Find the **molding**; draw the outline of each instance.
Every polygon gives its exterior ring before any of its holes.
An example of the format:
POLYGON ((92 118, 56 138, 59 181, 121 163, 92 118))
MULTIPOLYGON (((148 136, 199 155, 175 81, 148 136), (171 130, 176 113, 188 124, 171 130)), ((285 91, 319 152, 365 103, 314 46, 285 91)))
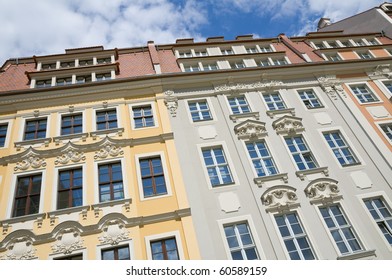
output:
POLYGON ((14 142, 14 146, 18 151, 23 147, 30 146, 38 144, 44 144, 46 148, 47 147, 48 147, 52 139, 50 138, 40 138, 42 139, 26 140, 14 142))
MULTIPOLYGON (((51 149, 40 150, 30 147, 26 150, 20 153, 11 155, 4 157, 0 158, 0 165, 5 165, 19 162, 21 158, 27 157, 31 154, 41 158, 46 158, 59 157, 61 158, 57 158, 58 162, 57 164, 61 163, 60 160, 65 160, 72 153, 75 157, 77 153, 83 153, 95 151, 102 149, 104 146, 111 145, 118 147, 126 147, 146 144, 160 142, 164 142, 168 140, 172 140, 174 136, 171 132, 154 136, 134 139, 135 138, 123 139, 114 139, 107 135, 107 136, 100 141, 94 143, 86 144, 77 144, 70 142, 59 148, 51 149)), ((77 158, 81 156, 80 160, 84 160, 82 155, 78 154, 77 158)))
POLYGON ((277 134, 282 134, 286 135, 299 134, 305 130, 305 129, 302 123, 302 118, 285 115, 280 118, 276 120, 272 123, 273 128, 275 129, 277 134))
POLYGON ((392 66, 389 64, 381 64, 373 68, 373 72, 368 73, 369 78, 373 80, 376 79, 384 79, 386 78, 391 79, 392 77, 392 66))
POLYGON ((95 140, 98 136, 104 135, 108 136, 110 134, 115 134, 120 137, 123 135, 124 129, 125 128, 112 128, 114 129, 109 129, 99 130, 92 132, 90 132, 90 136, 95 140))
POLYGON ((254 178, 254 183, 256 183, 258 187, 262 187, 264 182, 276 180, 281 180, 285 183, 288 183, 288 173, 280 173, 282 174, 277 174, 266 176, 258 177, 254 178))
POLYGON ((338 200, 342 199, 342 195, 340 195, 340 190, 337 184, 338 181, 332 179, 326 178, 321 178, 310 182, 304 191, 306 195, 310 200, 310 204, 324 204, 322 205, 333 203, 338 200))
POLYGON ((374 249, 372 250, 361 251, 359 252, 353 253, 348 255, 340 256, 337 257, 337 260, 352 260, 364 258, 373 256, 376 257, 376 250, 374 249))
POLYGON ((45 159, 39 157, 34 155, 34 153, 31 149, 29 154, 25 156, 26 159, 16 163, 16 166, 14 167, 14 171, 25 171, 29 169, 30 168, 39 169, 37 168, 42 168, 46 167, 46 164, 45 159))
POLYGON ((268 189, 264 192, 261 198, 263 204, 267 207, 266 212, 282 212, 289 211, 290 209, 298 207, 299 203, 295 202, 298 200, 296 193, 296 189, 292 187, 284 185, 279 185, 281 186, 276 186, 268 189))
POLYGON ((63 135, 61 136, 53 137, 53 140, 56 145, 59 145, 62 141, 71 139, 74 140, 74 139, 79 140, 86 141, 87 138, 89 134, 87 133, 79 133, 75 134, 63 135))
POLYGON ((164 102, 168 109, 170 114, 172 117, 176 117, 178 105, 178 98, 174 95, 174 91, 170 90, 168 90, 164 92, 164 102))
POLYGON ((113 245, 118 245, 121 241, 128 240, 129 238, 129 231, 126 230, 124 222, 120 219, 112 219, 114 220, 109 220, 105 222, 102 228, 102 233, 100 237, 98 237, 99 241, 100 241, 101 245, 108 244, 115 246, 113 245))
POLYGON ((84 248, 83 241, 80 235, 80 231, 75 227, 70 227, 72 228, 67 228, 62 230, 56 235, 57 243, 51 246, 53 254, 59 253, 66 254, 64 255, 70 254, 76 250, 78 250, 84 248))
POLYGON ((318 173, 322 173, 326 176, 330 176, 329 175, 328 167, 317 167, 319 168, 315 168, 304 170, 300 170, 295 172, 295 173, 302 181, 304 180, 306 175, 314 174, 318 173))
POLYGON ((229 115, 229 117, 234 123, 237 122, 238 119, 245 118, 255 118, 253 119, 259 120, 260 117, 259 112, 249 112, 247 113, 233 114, 229 115))
POLYGON ((64 152, 64 153, 59 156, 57 156, 57 158, 55 161, 55 165, 63 164, 64 165, 70 163, 68 162, 77 163, 81 161, 85 161, 86 159, 86 157, 83 152, 77 152, 76 150, 70 149, 69 150, 64 152))
POLYGON ((346 98, 347 98, 347 96, 345 90, 343 89, 341 81, 337 79, 335 75, 324 75, 326 76, 321 76, 317 77, 317 79, 322 89, 330 96, 332 100, 337 100, 337 93, 341 95, 346 98))
POLYGON ((253 120, 246 120, 234 126, 234 131, 238 138, 238 139, 245 140, 259 139, 264 137, 268 134, 267 133, 264 122, 257 121, 253 120))
POLYGON ((36 249, 33 248, 33 244, 34 240, 31 237, 27 236, 24 236, 20 237, 16 237, 11 240, 6 247, 7 251, 1 258, 0 256, 0 260, 27 260, 36 259, 36 249))
POLYGON ((272 80, 270 81, 263 81, 252 83, 238 83, 236 84, 232 82, 227 83, 229 84, 224 84, 216 86, 214 86, 214 89, 215 93, 221 93, 238 94, 242 91, 257 90, 268 90, 276 88, 281 88, 285 85, 282 81, 272 80))
POLYGON ((283 114, 288 115, 295 116, 295 108, 285 108, 287 109, 271 110, 267 110, 266 113, 270 118, 274 118, 275 115, 278 115, 283 114))
POLYGON ((110 156, 111 157, 116 157, 124 154, 123 150, 119 147, 108 143, 102 148, 98 151, 95 152, 94 160, 100 159, 104 159, 110 156))

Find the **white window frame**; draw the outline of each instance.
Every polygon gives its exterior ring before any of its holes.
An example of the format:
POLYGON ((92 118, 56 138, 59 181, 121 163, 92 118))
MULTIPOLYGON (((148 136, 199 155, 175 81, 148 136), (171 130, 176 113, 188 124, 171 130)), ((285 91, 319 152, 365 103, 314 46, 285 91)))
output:
POLYGON ((366 60, 374 58, 376 58, 376 56, 374 56, 374 54, 369 50, 365 50, 367 51, 354 51, 354 52, 358 57, 359 59, 366 60), (370 57, 369 58, 365 58, 361 57, 360 53, 361 54, 365 54, 365 53, 369 54, 370 57))
POLYGON ((96 260, 103 260, 102 257, 102 250, 110 249, 113 248, 124 247, 127 245, 128 245, 130 257, 130 260, 135 260, 134 251, 134 247, 133 240, 131 239, 127 239, 125 240, 121 240, 118 244, 114 245, 108 244, 97 245, 96 248, 96 260))
POLYGON ((362 252, 366 252, 366 244, 362 241, 364 240, 360 235, 356 229, 358 227, 351 221, 353 221, 350 216, 345 209, 344 204, 340 201, 335 203, 326 205, 320 204, 314 205, 314 206, 319 217, 328 236, 335 250, 339 257, 348 256, 362 252), (336 206, 334 205, 338 205, 346 220, 350 226, 353 231, 358 243, 359 243, 362 248, 362 250, 356 251, 350 251, 349 253, 343 254, 340 251, 332 235, 330 230, 327 225, 321 213, 320 208, 323 207, 327 207, 336 206))
POLYGON ((261 96, 267 111, 275 111, 284 110, 289 108, 287 103, 283 98, 281 93, 278 89, 277 91, 273 91, 263 92, 260 94, 263 96, 261 96), (272 94, 278 94, 278 97, 279 95, 281 101, 285 107, 286 108, 280 109, 276 108, 276 103, 275 101, 271 102, 274 104, 274 108, 276 109, 271 109, 268 107, 268 103, 266 101, 264 97, 266 95, 270 95, 272 94))
POLYGON ((72 256, 82 254, 82 260, 87 260, 87 248, 83 247, 85 248, 79 249, 78 249, 74 251, 70 254, 61 253, 49 254, 49 260, 54 260, 58 258, 60 258, 72 256))
POLYGON ((87 174, 86 172, 87 168, 86 163, 82 163, 84 164, 74 164, 66 165, 58 167, 55 167, 55 173, 53 177, 52 186, 53 186, 52 195, 52 203, 51 207, 52 211, 70 210, 71 212, 73 207, 72 207, 61 209, 57 209, 58 188, 59 172, 69 170, 73 169, 82 168, 83 183, 82 190, 82 194, 83 196, 82 201, 83 201, 81 206, 77 206, 75 207, 79 207, 87 205, 87 174))
POLYGON ((296 170, 299 171, 306 171, 316 169, 324 165, 322 165, 318 157, 313 153, 314 149, 313 148, 307 139, 307 138, 304 133, 299 133, 301 134, 289 135, 284 135, 280 136, 282 137, 283 144, 285 147, 296 170), (302 137, 303 140, 306 144, 308 149, 313 157, 315 161, 315 165, 317 165, 313 168, 307 168, 302 170, 298 168, 298 166, 294 159, 293 155, 288 146, 285 139, 288 138, 293 138, 295 137, 302 137))
MULTIPOLYGON (((243 143, 244 149, 250 165, 253 171, 255 178, 262 177, 262 178, 275 175, 281 174, 280 171, 281 170, 276 161, 276 158, 271 150, 271 148, 266 138, 260 138, 262 139, 258 139, 247 141, 242 141, 243 143), (277 173, 269 175, 261 176, 258 175, 255 166, 254 168, 253 160, 250 156, 247 148, 247 144, 252 143, 256 143, 258 142, 264 142, 265 145, 269 153, 269 157, 271 158, 274 163, 275 167, 277 173)), ((264 163, 262 163, 263 168, 266 172, 266 169, 264 163)), ((263 157, 259 157, 258 156, 257 160, 264 159, 263 157)), ((256 151, 258 155, 259 156, 259 152, 257 151, 256 151)))
POLYGON ((202 65, 202 70, 205 71, 215 71, 220 69, 217 62, 205 62, 201 63, 202 65), (216 69, 211 69, 211 65, 212 66, 216 67, 216 69))
POLYGON ((127 174, 131 172, 126 172, 126 162, 124 158, 122 157, 116 157, 118 158, 113 158, 95 161, 94 162, 94 174, 95 172, 94 179, 94 204, 110 203, 114 203, 119 200, 111 200, 103 202, 100 202, 99 187, 99 165, 103 165, 107 164, 120 162, 122 164, 121 165, 123 184, 124 199, 130 198, 128 188, 127 186, 131 186, 128 182, 132 182, 130 177, 128 180, 128 176, 132 176, 127 174))
POLYGON ((307 88, 301 88, 295 89, 298 98, 301 103, 306 110, 311 111, 328 108, 327 107, 325 101, 322 99, 320 94, 318 93, 316 88, 309 87, 307 88), (321 105, 320 107, 315 107, 309 108, 309 107, 305 105, 304 101, 300 96, 300 92, 303 91, 312 91, 321 105))
POLYGON ((391 83, 392 85, 392 79, 384 79, 376 81, 375 81, 377 85, 388 99, 391 99, 392 97, 392 93, 385 84, 385 82, 391 83))
POLYGON ((210 190, 214 190, 226 188, 230 188, 235 187, 239 185, 239 181, 235 169, 233 169, 234 166, 233 161, 230 155, 229 150, 225 142, 219 141, 221 142, 217 142, 198 144, 197 147, 201 164, 207 185, 210 190), (223 150, 226 160, 226 162, 229 167, 233 181, 233 182, 229 184, 225 184, 216 186, 212 186, 209 175, 208 174, 207 166, 206 166, 204 161, 203 152, 202 154, 203 149, 209 148, 211 149, 215 147, 221 147, 223 150))
POLYGON ((221 55, 234 55, 235 53, 232 47, 220 47, 221 55), (230 54, 226 53, 227 50, 230 50, 231 52, 230 54))
MULTIPOLYGON (((226 100, 229 111, 231 115, 239 115, 246 114, 254 112, 253 107, 250 102, 248 97, 246 93, 244 94, 236 95, 230 96, 232 95, 225 95, 226 100), (246 101, 250 111, 248 112, 242 112, 242 110, 241 108, 241 112, 236 114, 232 110, 232 108, 229 102, 229 98, 241 98, 239 97, 244 97, 246 101)), ((240 107, 240 105, 237 106, 240 107)))
POLYGON ((139 195, 140 201, 144 201, 156 199, 164 198, 172 196, 171 178, 168 177, 172 174, 168 172, 168 168, 166 159, 165 154, 163 151, 156 151, 158 152, 153 152, 140 154, 136 154, 135 156, 135 160, 137 176, 139 195), (144 159, 146 159, 154 157, 158 157, 159 156, 160 157, 164 174, 164 177, 166 186, 167 194, 159 195, 148 197, 144 197, 144 193, 141 173, 139 160, 144 159))
POLYGON ((106 111, 108 111, 114 109, 116 110, 117 126, 117 128, 112 128, 114 129, 118 129, 122 128, 122 124, 121 115, 119 111, 119 106, 117 105, 110 105, 106 107, 101 106, 93 108, 93 113, 92 120, 93 122, 92 127, 94 132, 104 131, 108 129, 101 130, 97 130, 97 120, 96 116, 97 112, 106 111))
POLYGON ((381 126, 389 124, 391 127, 392 125, 392 119, 387 120, 374 123, 378 126, 377 127, 382 134, 389 143, 392 144, 392 139, 389 138, 384 131, 381 126))
POLYGON ((347 86, 350 92, 353 96, 358 102, 358 103, 362 105, 371 104, 382 103, 382 100, 378 95, 367 82, 363 82, 357 83, 359 82, 356 82, 352 83, 346 83, 347 86), (368 102, 361 102, 357 95, 356 95, 351 87, 352 86, 362 86, 360 85, 365 85, 365 86, 369 91, 377 100, 368 102))
POLYGON ((153 235, 146 236, 144 237, 145 241, 146 250, 147 254, 147 259, 152 261, 151 242, 152 242, 164 239, 172 238, 174 237, 176 241, 177 246, 177 250, 179 258, 179 260, 185 260, 184 250, 180 233, 177 229, 176 231, 167 232, 153 235))
POLYGON ((230 68, 232 69, 236 69, 236 70, 240 69, 244 69, 248 67, 246 65, 244 61, 245 60, 240 60, 236 61, 229 61, 230 68), (238 67, 238 65, 243 65, 240 67, 238 67))
POLYGON ((287 56, 282 56, 284 57, 276 57, 270 58, 272 62, 272 65, 281 66, 287 65, 291 64, 291 63, 287 56), (287 63, 283 64, 278 64, 274 63, 277 61, 275 60, 281 60, 281 59, 285 61, 287 63))
POLYGON ((13 124, 13 120, 9 119, 5 119, 7 120, 0 120, 0 125, 4 125, 7 124, 7 128, 6 135, 3 147, 0 147, 0 151, 1 149, 5 149, 9 147, 11 137, 11 133, 13 124))
POLYGON ((16 191, 18 179, 20 177, 28 176, 32 175, 41 174, 41 185, 40 198, 39 209, 38 213, 34 214, 30 214, 33 215, 43 213, 44 207, 45 198, 46 186, 46 168, 42 168, 44 169, 40 169, 31 171, 24 172, 14 173, 11 180, 11 191, 10 191, 6 215, 8 218, 12 219, 29 216, 30 215, 27 215, 16 217, 12 217, 12 215, 14 203, 16 191))
POLYGON ((195 73, 202 71, 203 69, 200 64, 200 63, 189 64, 185 65, 183 63, 181 64, 183 67, 183 72, 190 73, 197 72, 195 73), (186 69, 188 66, 191 71, 186 71, 186 69), (196 67, 197 64, 197 69, 196 67))
POLYGON ((157 113, 156 114, 155 102, 151 102, 145 102, 129 104, 129 108, 131 121, 131 128, 134 130, 141 130, 155 128, 159 127, 157 113), (145 106, 151 106, 152 113, 154 122, 154 125, 152 126, 136 128, 135 126, 133 108, 136 107, 142 107, 145 106))
POLYGON ((203 98, 194 98, 185 100, 186 104, 188 117, 191 124, 203 124, 203 125, 207 123, 216 122, 217 120, 217 118, 212 105, 211 107, 212 102, 210 97, 207 97, 203 98), (194 121, 193 120, 189 106, 189 102, 203 102, 204 100, 207 104, 210 112, 211 118, 210 120, 206 120, 194 121))
POLYGON ((226 237, 224 230, 224 226, 226 225, 242 223, 247 223, 254 241, 254 244, 257 250, 260 260, 265 259, 266 259, 265 253, 262 249, 262 247, 259 236, 258 237, 257 231, 252 218, 251 215, 242 215, 244 216, 240 216, 229 218, 218 220, 217 221, 220 232, 221 238, 225 249, 226 255, 228 260, 232 260, 231 252, 229 246, 227 242, 226 237))

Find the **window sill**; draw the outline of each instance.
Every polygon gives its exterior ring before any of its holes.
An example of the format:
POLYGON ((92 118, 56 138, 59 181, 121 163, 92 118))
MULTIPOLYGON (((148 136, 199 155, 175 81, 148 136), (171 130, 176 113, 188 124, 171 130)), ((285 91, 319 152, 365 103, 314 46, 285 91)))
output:
POLYGON ((369 250, 365 251, 361 251, 356 253, 348 254, 350 255, 339 256, 338 255, 337 260, 354 260, 368 257, 375 256, 376 256, 375 251, 377 250, 369 250))
POLYGON ((45 144, 46 148, 48 146, 51 141, 51 138, 42 138, 38 139, 26 140, 15 142, 14 144, 16 149, 19 150, 23 147, 36 145, 37 144, 45 144))
POLYGON ((129 212, 130 210, 130 204, 132 203, 132 199, 130 198, 125 198, 127 199, 123 199, 113 200, 107 201, 91 205, 91 208, 94 212, 96 218, 97 216, 98 218, 100 209, 103 208, 112 207, 118 205, 123 205, 125 208, 126 212, 129 212))
POLYGON ((254 178, 254 183, 256 183, 258 187, 262 187, 263 183, 268 182, 266 181, 281 180, 285 183, 289 182, 288 181, 288 174, 286 173, 282 173, 280 174, 276 174, 267 176, 263 176, 254 178))
POLYGON ((282 115, 282 114, 295 116, 295 109, 293 108, 286 108, 288 109, 271 110, 266 111, 266 113, 270 118, 274 118, 274 116, 278 115, 282 115))
POLYGON ((297 171, 295 174, 303 181, 305 178, 305 176, 313 174, 322 173, 326 176, 330 176, 329 175, 328 167, 321 167, 317 168, 314 168, 306 170, 297 171))
POLYGON ((98 130, 90 133, 90 136, 93 137, 94 140, 99 136, 103 135, 116 134, 121 137, 124 131, 124 128, 112 128, 114 129, 110 129, 98 130))
POLYGON ((60 142, 66 140, 79 139, 85 141, 88 136, 88 133, 78 133, 76 134, 72 134, 60 136, 54 137, 53 139, 56 145, 59 145, 60 142))
POLYGON ((46 213, 40 213, 36 214, 33 214, 16 217, 14 217, 4 220, 0 221, 0 226, 5 227, 5 225, 19 223, 41 219, 44 219, 46 215, 46 213))
POLYGON ((89 210, 90 207, 88 205, 86 206, 79 206, 66 208, 52 211, 47 213, 50 218, 52 218, 55 216, 63 215, 65 214, 69 214, 77 212, 81 212, 89 210))
POLYGON ((239 119, 246 118, 255 118, 253 119, 259 120, 260 116, 259 117, 259 112, 248 112, 250 113, 233 114, 229 115, 229 118, 234 122, 235 122, 239 119))

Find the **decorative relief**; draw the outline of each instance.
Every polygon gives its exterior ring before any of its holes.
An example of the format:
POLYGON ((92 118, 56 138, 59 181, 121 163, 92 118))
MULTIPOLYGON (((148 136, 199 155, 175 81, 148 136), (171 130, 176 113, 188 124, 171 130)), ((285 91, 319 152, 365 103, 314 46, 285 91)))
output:
POLYGON ((298 117, 287 116, 283 116, 272 123, 273 128, 276 130, 277 134, 297 134, 302 132, 305 130, 302 123, 302 119, 298 117))
POLYGON ((233 83, 216 86, 214 88, 215 92, 219 93, 220 92, 227 92, 236 94, 237 93, 242 90, 252 90, 265 89, 269 89, 282 86, 285 84, 281 81, 271 81, 263 82, 259 81, 261 82, 251 83, 246 83, 248 84, 240 83, 235 84, 233 83))
POLYGON ((57 253, 70 254, 74 251, 83 248, 83 241, 81 240, 80 233, 76 228, 69 228, 62 230, 57 237, 57 242, 56 244, 52 246, 52 249, 53 253, 57 253))
POLYGON ((33 248, 33 240, 32 240, 28 237, 21 237, 13 239, 7 247, 7 253, 0 258, 0 259, 5 260, 26 260, 35 259, 36 257, 36 249, 33 248))
POLYGON ((380 64, 374 68, 374 72, 370 73, 369 76, 371 78, 392 78, 392 72, 391 65, 389 64, 380 64))
POLYGON ((105 223, 102 229, 103 232, 101 236, 98 238, 101 243, 102 244, 118 245, 121 241, 126 240, 129 238, 129 232, 125 229, 125 225, 121 220, 117 219, 116 220, 112 220, 105 223))
POLYGON ((339 187, 337 185, 337 181, 330 179, 324 178, 326 179, 318 179, 313 181, 305 188, 305 192, 306 196, 310 199, 312 203, 323 203, 321 204, 331 203, 336 200, 341 198, 339 187))
POLYGON ((261 138, 267 135, 267 133, 264 122, 255 121, 251 120, 247 120, 239 124, 234 127, 234 130, 236 134, 239 139, 245 139, 247 140, 261 138))
POLYGON ((61 155, 56 157, 58 158, 55 161, 55 165, 62 164, 67 164, 70 162, 76 163, 81 161, 85 161, 86 157, 85 157, 83 152, 78 152, 74 150, 71 150, 67 151, 61 155))
POLYGON ((329 95, 330 95, 333 100, 337 100, 337 96, 336 93, 338 93, 347 98, 346 93, 342 86, 341 82, 333 75, 325 75, 327 76, 322 76, 318 77, 318 81, 320 84, 323 90, 329 95))
POLYGON ((37 156, 30 156, 20 162, 16 163, 16 168, 15 166, 14 171, 16 171, 20 170, 24 171, 30 168, 30 167, 35 169, 43 167, 47 166, 46 165, 46 163, 44 159, 40 158, 37 156))
POLYGON ((120 147, 110 144, 108 144, 106 145, 98 151, 95 152, 94 160, 95 159, 104 159, 108 157, 109 156, 114 157, 125 154, 124 153, 123 151, 120 147))
POLYGON ((166 105, 168 109, 170 114, 172 117, 176 117, 177 110, 178 106, 178 99, 175 95, 174 97, 174 91, 171 91, 169 90, 164 92, 165 97, 164 98, 165 105, 166 105))
POLYGON ((262 195, 261 199, 263 204, 267 207, 267 211, 276 211, 281 212, 285 210, 289 210, 290 208, 295 207, 300 204, 296 202, 298 198, 295 192, 296 190, 295 188, 287 186, 277 186, 269 189, 262 195))

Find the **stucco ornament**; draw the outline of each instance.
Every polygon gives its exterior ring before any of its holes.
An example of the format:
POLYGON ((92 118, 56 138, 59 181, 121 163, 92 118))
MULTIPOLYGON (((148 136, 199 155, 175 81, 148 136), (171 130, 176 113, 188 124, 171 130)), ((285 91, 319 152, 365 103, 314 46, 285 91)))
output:
POLYGON ((235 94, 241 92, 239 91, 248 90, 254 90, 269 89, 277 87, 280 87, 284 85, 282 81, 258 81, 260 82, 250 83, 232 83, 219 85, 214 87, 215 92, 219 93, 221 92, 225 92, 235 94))
POLYGON ((174 95, 174 91, 169 90, 164 92, 164 100, 165 104, 167 107, 171 116, 174 117, 176 117, 178 105, 178 98, 174 95))
POLYGON ((327 75, 325 76, 321 76, 317 78, 319 83, 322 88, 333 100, 337 100, 337 96, 336 92, 346 97, 346 93, 342 86, 342 84, 339 79, 338 79, 333 75, 327 75))
POLYGON ((239 124, 234 127, 234 130, 236 134, 239 139, 248 139, 246 140, 261 138, 265 136, 267 134, 264 122, 255 121, 251 120, 247 120, 239 124))
POLYGON ((302 123, 302 119, 297 117, 289 116, 286 115, 278 119, 272 123, 273 128, 275 129, 278 134, 296 134, 300 133, 304 131, 304 127, 302 123))
POLYGON ((30 156, 20 162, 16 163, 16 165, 14 169, 14 171, 23 170, 23 171, 28 169, 31 168, 37 169, 38 168, 45 167, 46 165, 46 164, 45 160, 37 156, 32 155, 30 156))
POLYGON ((307 197, 314 203, 329 203, 341 198, 340 191, 336 181, 331 179, 318 179, 316 180, 311 182, 304 190, 307 197))
POLYGON ((389 64, 380 64, 374 68, 374 72, 369 75, 372 79, 372 77, 376 78, 379 77, 392 78, 392 72, 391 65, 389 64))
POLYGON ((103 159, 109 157, 107 156, 115 157, 121 155, 123 155, 124 152, 123 151, 121 148, 111 144, 107 144, 98 151, 95 152, 94 160, 95 159, 103 159))
POLYGON ((12 240, 7 247, 7 253, 0 258, 0 259, 5 260, 26 260, 35 259, 36 257, 36 249, 34 249, 33 245, 33 241, 28 237, 20 237, 12 240))
POLYGON ((83 248, 83 242, 80 236, 80 232, 75 228, 68 228, 59 232, 58 237, 57 235, 57 240, 56 244, 52 246, 52 249, 53 253, 57 253, 70 254, 74 251, 83 248))
POLYGON ((84 161, 86 158, 83 152, 78 152, 74 150, 69 150, 59 156, 57 156, 57 158, 55 161, 55 165, 62 164, 66 164, 70 162, 76 163, 82 161, 84 161))
POLYGON ((121 220, 117 219, 106 222, 102 229, 102 234, 99 238, 100 243, 102 244, 118 245, 121 241, 126 240, 129 238, 129 232, 125 229, 125 225, 121 220))
POLYGON ((261 199, 263 203, 267 208, 268 211, 282 211, 298 205, 297 200, 298 199, 296 193, 295 194, 296 189, 292 187, 286 186, 277 186, 269 189, 262 195, 261 199))

